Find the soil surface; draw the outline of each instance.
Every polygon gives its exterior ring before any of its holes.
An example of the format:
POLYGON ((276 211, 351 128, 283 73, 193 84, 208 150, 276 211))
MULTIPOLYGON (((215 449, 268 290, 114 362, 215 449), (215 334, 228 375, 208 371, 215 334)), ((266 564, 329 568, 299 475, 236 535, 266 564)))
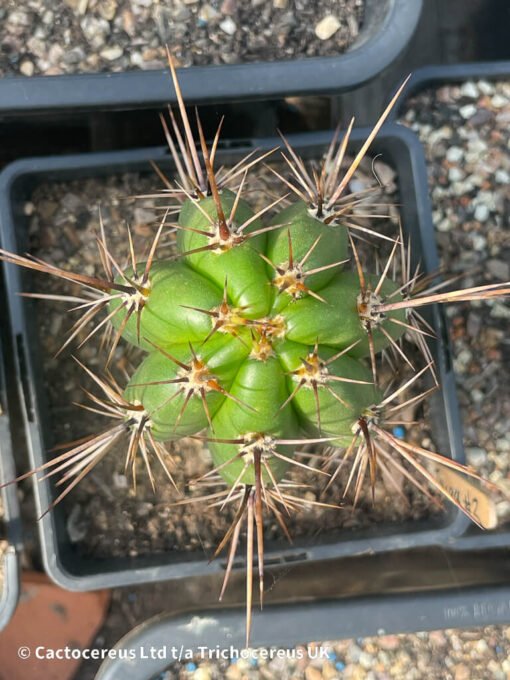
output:
POLYGON ((169 46, 177 64, 183 66, 281 60, 306 57, 339 55, 344 52, 357 38, 363 22, 364 0, 209 0, 170 0, 163 2, 152 0, 4 0, 0 7, 0 74, 29 76, 39 74, 54 75, 70 73, 166 68, 165 45, 169 46))
POLYGON ((426 632, 415 635, 390 635, 337 642, 327 641, 299 647, 292 651, 298 659, 275 659, 269 660, 243 659, 233 662, 227 660, 218 662, 200 661, 184 664, 173 664, 167 671, 150 680, 259 680, 329 680, 344 679, 355 680, 388 679, 401 680, 405 678, 416 680, 428 678, 451 678, 455 680, 506 678, 510 669, 508 658, 510 628, 488 627, 471 631, 457 631, 453 630, 426 632), (326 660, 312 659, 321 648, 327 656, 326 660))
MULTIPOLYGON (((466 272, 465 285, 510 281, 510 83, 482 81, 443 86, 436 90, 427 90, 410 99, 402 121, 417 132, 424 146, 428 164, 429 186, 441 260, 447 272, 466 272)), ((499 485, 510 495, 510 343, 508 337, 510 306, 508 300, 498 299, 493 301, 450 305, 447 311, 451 321, 455 369, 464 424, 464 437, 467 459, 481 474, 499 485)), ((510 500, 500 500, 497 511, 501 521, 510 521, 510 500)))
MULTIPOLYGON (((232 517, 232 510, 207 510, 204 505, 172 506, 179 498, 165 479, 163 470, 153 467, 158 490, 154 494, 144 469, 138 468, 136 495, 124 473, 125 443, 113 451, 66 497, 67 528, 72 541, 82 553, 97 556, 134 556, 171 550, 211 552, 223 535, 232 517)), ((109 246, 120 262, 127 255, 126 220, 131 222, 137 252, 143 252, 157 225, 158 208, 156 199, 128 200, 124 197, 151 192, 157 185, 152 176, 125 175, 77 182, 44 184, 37 188, 25 210, 29 213, 32 251, 40 257, 59 266, 88 274, 101 274, 95 238, 98 226, 98 208, 100 204, 109 246)), ((65 304, 45 301, 34 303, 38 314, 45 386, 51 418, 51 446, 75 439, 107 427, 109 423, 100 417, 78 409, 73 403, 84 401, 82 388, 92 388, 91 381, 72 358, 68 349, 57 358, 53 357, 77 316, 63 311, 65 304)), ((373 507, 367 486, 356 509, 335 510, 315 507, 305 509, 288 524, 292 535, 321 538, 321 534, 425 517, 432 511, 429 502, 411 488, 400 474, 391 482, 383 477, 377 485, 373 507), (395 494, 394 484, 404 492, 402 496, 395 494)), ((173 463, 172 472, 179 488, 185 489, 187 482, 210 469, 209 454, 199 442, 188 438, 167 446, 173 463)), ((378 174, 389 177, 389 192, 383 192, 378 212, 389 216, 379 221, 381 229, 394 233, 396 189, 392 170, 378 161, 378 174)), ((325 485, 322 477, 297 468, 288 475, 293 482, 310 484, 303 496, 309 501, 319 500, 325 485)), ((254 207, 262 206, 265 197, 276 188, 273 174, 265 170, 249 187, 249 199, 254 207)), ((121 382, 125 381, 124 372, 130 373, 141 357, 122 345, 117 351, 112 369, 121 382)), ((92 370, 101 371, 100 337, 98 333, 78 351, 79 359, 92 370)), ((38 275, 28 289, 53 294, 74 294, 72 286, 38 275)), ((347 464, 322 500, 337 504, 350 472, 347 464)), ((376 183, 368 161, 353 185, 358 190, 376 183)), ((427 427, 420 427, 411 432, 411 438, 425 446, 431 445, 427 427)), ((267 519, 266 534, 268 541, 281 535, 275 520, 267 519)), ((416 413, 412 409, 405 415, 409 420, 424 415, 420 407, 416 413)), ((172 252, 172 237, 160 252, 165 257, 172 252)), ((308 462, 314 467, 322 466, 322 459, 312 456, 308 462)))
POLYGON ((409 635, 386 635, 351 640, 318 642, 291 650, 298 658, 293 660, 282 658, 270 660, 241 659, 235 662, 226 661, 216 662, 200 661, 184 664, 175 664, 165 672, 151 680, 263 680, 342 680, 402 679, 423 680, 427 678, 450 678, 454 680, 470 680, 474 678, 486 680, 506 680, 510 671, 508 656, 510 645, 510 628, 491 626, 467 631, 451 630, 426 632, 409 635), (318 655, 320 648, 325 652, 327 659, 313 659, 314 655, 318 655))

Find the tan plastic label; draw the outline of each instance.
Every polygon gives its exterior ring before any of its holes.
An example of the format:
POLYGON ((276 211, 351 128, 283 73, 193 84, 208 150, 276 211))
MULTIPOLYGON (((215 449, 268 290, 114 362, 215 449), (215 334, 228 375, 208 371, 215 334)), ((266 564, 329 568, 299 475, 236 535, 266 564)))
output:
POLYGON ((438 482, 446 489, 462 508, 471 513, 480 525, 485 529, 494 529, 497 525, 497 516, 495 504, 493 498, 486 492, 478 486, 468 477, 451 469, 440 466, 435 466, 435 475, 438 482))

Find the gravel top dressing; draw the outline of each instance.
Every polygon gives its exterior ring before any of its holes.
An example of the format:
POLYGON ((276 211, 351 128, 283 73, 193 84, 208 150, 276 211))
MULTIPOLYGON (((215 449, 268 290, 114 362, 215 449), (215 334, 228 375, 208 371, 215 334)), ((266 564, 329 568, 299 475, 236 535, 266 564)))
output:
POLYGON ((165 45, 169 45, 177 66, 183 66, 281 60, 318 56, 331 56, 343 53, 357 39, 363 20, 365 0, 209 0, 169 0, 161 3, 157 0, 4 0, 0 5, 0 74, 32 76, 38 74, 55 75, 70 73, 166 68, 165 45))
MULTIPOLYGON (((158 492, 153 493, 147 476, 140 468, 136 494, 124 472, 125 447, 120 446, 118 452, 109 455, 66 498, 67 526, 71 539, 83 553, 98 556, 139 555, 173 549, 210 552, 221 539, 232 519, 232 510, 227 506, 220 513, 216 507, 208 511, 203 505, 171 506, 179 499, 161 471, 154 467, 158 492)), ((100 272, 95 237, 98 226, 98 208, 100 204, 109 246, 121 262, 127 251, 125 223, 129 221, 133 230, 136 250, 141 253, 154 232, 160 210, 155 199, 125 200, 130 195, 152 192, 157 184, 152 176, 125 175, 105 178, 38 186, 25 210, 31 215, 30 235, 33 253, 51 263, 90 275, 100 272)), ((51 415, 53 440, 49 445, 64 443, 107 427, 105 419, 80 409, 72 403, 85 401, 82 388, 91 387, 83 371, 66 352, 58 358, 54 357, 73 321, 73 314, 64 312, 62 303, 37 302, 43 370, 51 415)), ((340 510, 314 507, 288 519, 291 535, 311 537, 321 533, 426 517, 436 510, 424 496, 410 488, 404 478, 395 480, 405 495, 395 494, 395 488, 383 477, 377 485, 373 508, 368 484, 357 508, 340 510)), ((210 470, 210 455, 201 443, 190 438, 168 445, 174 464, 172 471, 178 486, 184 489, 186 482, 210 470)), ((295 468, 288 477, 293 481, 310 485, 304 493, 306 499, 338 504, 350 470, 347 464, 329 491, 321 497, 327 478, 295 468)), ((381 210, 392 216, 379 221, 379 227, 394 230, 396 191, 394 172, 377 160, 377 175, 386 179, 389 190, 383 193, 381 210)), ((273 174, 267 171, 251 182, 248 199, 256 209, 276 187, 273 174)), ((112 369, 122 384, 140 359, 122 345, 118 348, 112 369)), ((25 289, 43 292, 72 294, 72 286, 40 276, 25 289)), ((99 333, 79 350, 80 360, 93 370, 101 370, 98 361, 99 333)), ((369 159, 356 180, 358 189, 376 183, 369 159)), ((422 446, 431 446, 427 429, 415 427, 414 440, 422 446)), ((275 521, 268 517, 267 535, 269 539, 281 538, 281 532, 275 521)), ((411 409, 404 416, 410 420, 423 417, 423 408, 411 409)), ((173 237, 168 238, 160 255, 172 255, 173 237)), ((323 460, 312 456, 309 463, 320 469, 323 460)))
POLYGON ((184 664, 175 664, 154 680, 257 680, 261 678, 268 680, 362 680, 391 678, 397 680, 404 678, 415 680, 428 677, 467 680, 474 678, 507 678, 510 667, 507 657, 509 646, 510 627, 490 627, 467 631, 446 630, 420 633, 413 635, 388 635, 352 640, 318 642, 289 651, 289 657, 294 654, 295 658, 276 658, 258 661, 241 659, 235 663, 200 661, 184 664), (327 659, 312 657, 320 655, 320 650, 327 652, 327 659))
MULTIPOLYGON (((403 121, 417 132, 424 146, 428 164, 430 190, 440 258, 447 272, 466 272, 465 285, 510 280, 510 82, 479 81, 444 86, 436 90, 425 91, 409 100, 403 121)), ((454 363, 464 424, 464 437, 467 460, 482 475, 510 492, 510 345, 508 337, 510 306, 507 300, 496 300, 491 303, 451 304, 446 311, 451 320, 454 354, 454 363)), ((500 520, 510 521, 510 501, 501 499, 497 508, 500 520)))

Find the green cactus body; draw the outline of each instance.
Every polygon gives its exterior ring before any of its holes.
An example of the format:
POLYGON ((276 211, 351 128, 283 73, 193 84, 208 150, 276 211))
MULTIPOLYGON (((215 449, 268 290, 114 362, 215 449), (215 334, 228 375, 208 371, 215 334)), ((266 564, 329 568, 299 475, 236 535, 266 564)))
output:
MULTIPOLYGON (((181 382, 171 382, 180 379, 184 371, 165 356, 158 352, 152 352, 143 361, 130 381, 131 385, 126 390, 126 398, 135 403, 140 402, 150 415, 151 423, 151 431, 156 439, 162 441, 193 434, 207 427, 208 423, 206 412, 199 392, 189 397, 186 389, 181 382), (187 403, 184 409, 186 399, 187 403)), ((209 411, 215 413, 221 402, 222 396, 218 392, 208 391, 205 397, 209 411)), ((188 349, 188 356, 181 357, 186 361, 192 359, 188 349)))
MULTIPOLYGON (((163 261, 153 263, 147 284, 147 296, 142 309, 139 323, 135 314, 131 315, 123 331, 123 337, 130 343, 148 350, 154 349, 149 343, 165 346, 203 340, 210 331, 210 321, 206 315, 189 307, 193 307, 209 310, 213 309, 220 304, 222 297, 221 291, 213 284, 198 274, 181 261, 163 261), (141 330, 138 338, 138 323, 141 330)), ((112 321, 117 330, 123 325, 126 314, 121 312, 114 315, 112 321)), ((124 301, 117 298, 110 302, 109 311, 113 313, 124 301)), ((127 272, 128 277, 133 278, 133 272, 131 268, 127 272)), ((139 271, 143 271, 142 264, 139 271)))
POLYGON ((320 355, 316 359, 312 348, 306 348, 301 344, 287 342, 279 351, 280 360, 288 373, 287 384, 289 394, 297 390, 292 402, 304 429, 313 436, 326 436, 345 435, 351 432, 353 423, 357 421, 363 411, 381 398, 373 384, 370 370, 358 360, 346 355, 336 357, 336 351, 326 347, 321 348, 320 355), (315 382, 317 393, 316 399, 314 388, 315 382))
MULTIPOLYGON (((363 324, 358 307, 359 298, 361 291, 358 275, 350 272, 341 272, 335 276, 329 284, 319 291, 324 302, 308 296, 287 306, 282 312, 286 327, 286 337, 291 341, 307 344, 318 343, 341 349, 345 348, 357 342, 356 347, 352 349, 351 354, 358 357, 369 356, 369 347, 366 329, 363 324)), ((379 352, 390 344, 389 339, 374 325, 373 335, 375 351, 379 352)), ((381 324, 392 339, 398 339, 404 331, 404 327, 383 319, 381 324)), ((397 292, 397 285, 387 279, 383 283, 380 293, 382 297, 396 293, 392 299, 396 301, 403 299, 397 292)), ((390 312, 387 316, 403 323, 406 317, 404 309, 390 312)), ((378 277, 369 275, 368 279, 374 288, 377 284, 378 277)))
MULTIPOLYGON (((298 421, 290 405, 282 406, 287 398, 286 379, 277 357, 271 357, 264 361, 249 358, 242 365, 231 389, 231 393, 239 402, 226 399, 213 421, 214 432, 213 437, 221 439, 238 439, 248 436, 267 435, 273 438, 292 437, 299 431, 298 421)), ((242 472, 245 462, 243 457, 237 457, 242 446, 212 442, 211 448, 214 464, 218 465, 232 458, 232 463, 221 469, 220 473, 227 483, 233 484, 242 472)), ((287 466, 285 462, 269 454, 267 462, 276 479, 280 479, 287 466)), ((241 483, 254 484, 254 468, 250 465, 241 478, 241 483)), ((267 472, 263 470, 266 480, 270 482, 267 472)))
MULTIPOLYGON (((294 262, 300 263, 305 259, 302 269, 304 274, 308 272, 344 261, 348 258, 348 238, 346 229, 339 226, 330 226, 311 215, 308 206, 301 201, 284 209, 272 220, 272 224, 281 224, 282 228, 268 233, 267 255, 270 261, 276 265, 288 264, 291 248, 294 262), (289 249, 289 235, 291 244, 289 249)), ((305 277, 307 287, 314 291, 319 291, 333 279, 340 267, 332 267, 305 277)), ((290 302, 291 296, 283 294, 283 299, 279 304, 290 302)), ((271 275, 274 280, 274 271, 271 275)))
POLYGON ((151 419, 151 430, 156 440, 163 441, 196 433, 209 426, 208 417, 213 417, 225 399, 224 391, 228 391, 238 371, 240 363, 246 358, 248 351, 246 345, 229 336, 217 335, 205 345, 198 347, 196 351, 188 345, 175 345, 166 350, 152 352, 146 356, 132 377, 125 391, 125 398, 130 402, 143 404, 151 419), (187 370, 184 366, 188 366, 192 370, 187 370))
MULTIPOLYGON (((225 189, 221 194, 221 207, 230 230, 210 247, 217 225, 217 205, 211 197, 186 201, 180 212, 177 245, 182 260, 155 263, 150 272, 145 302, 138 319, 131 317, 123 329, 122 313, 114 319, 127 341, 140 344, 149 351, 125 390, 126 400, 144 406, 155 440, 162 441, 206 431, 215 468, 228 485, 255 484, 255 459, 266 484, 280 481, 293 454, 281 441, 312 437, 335 437, 334 443, 343 445, 352 438, 353 429, 365 411, 381 399, 365 360, 369 350, 358 276, 340 269, 347 256, 347 236, 344 227, 327 225, 312 216, 303 202, 282 210, 273 221, 274 229, 251 238, 245 236, 263 227, 245 201, 238 200, 234 220, 229 220, 237 198, 225 189), (290 267, 297 287, 281 289, 278 272, 290 267)), ((404 328, 390 320, 405 321, 405 313, 399 310, 377 319, 372 330, 376 352, 387 346, 390 340, 376 327, 379 323, 391 338, 399 338, 404 328)), ((387 278, 377 291, 379 299, 401 300, 396 286, 387 278)), ((367 290, 376 290, 378 277, 367 276, 367 290)), ((121 303, 117 299, 110 303, 112 310, 121 303)))
MULTIPOLYGON (((266 244, 266 234, 261 234, 240 243, 226 250, 200 250, 211 245, 211 239, 201 232, 214 233, 216 220, 216 208, 213 198, 209 197, 200 201, 200 209, 189 200, 184 204, 179 217, 179 223, 183 228, 178 232, 177 245, 181 253, 188 253, 184 257, 191 267, 214 282, 223 289, 225 282, 230 299, 236 307, 243 308, 246 318, 256 318, 268 314, 272 300, 272 292, 267 283, 266 267, 258 252, 264 252, 266 244)), ((242 198, 237 204, 233 229, 235 239, 235 230, 253 218, 253 211, 242 198)), ((231 214, 236 195, 225 189, 221 195, 222 206, 226 219, 231 214)), ((263 227, 259 220, 253 220, 242 233, 245 236, 263 227)))

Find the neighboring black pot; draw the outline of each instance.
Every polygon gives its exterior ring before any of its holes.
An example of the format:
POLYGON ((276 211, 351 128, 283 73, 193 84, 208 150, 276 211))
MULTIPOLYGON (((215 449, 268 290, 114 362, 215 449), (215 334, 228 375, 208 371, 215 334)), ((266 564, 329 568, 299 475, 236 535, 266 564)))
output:
MULTIPOLYGON (((62 506, 58 506, 54 511, 44 516, 39 525, 45 569, 56 582, 68 589, 83 590, 218 574, 223 569, 219 560, 209 565, 205 554, 170 552, 132 558, 96 559, 79 555, 67 536, 62 506)), ((0 205, 1 241, 4 248, 21 252, 25 250, 28 221, 22 207, 36 186, 44 181, 77 179, 133 171, 151 172, 148 160, 156 160, 163 168, 171 164, 166 148, 153 148, 132 151, 32 159, 16 162, 7 167, 0 176, 0 205)), ((444 545, 464 531, 468 521, 455 509, 449 506, 444 515, 432 520, 394 525, 380 525, 364 531, 347 531, 319 539, 298 541, 291 547, 271 544, 267 546, 267 562, 274 564, 299 563, 314 564, 318 561, 348 557, 362 553, 377 554, 421 546, 444 545)), ((414 244, 413 253, 419 253, 425 272, 437 271, 438 263, 431 226, 426 184, 426 171, 420 145, 413 133, 397 125, 381 130, 372 150, 394 167, 398 176, 403 224, 414 244)), ((32 326, 31 301, 22 298, 22 272, 14 266, 5 266, 13 336, 18 353, 17 366, 20 390, 23 399, 31 466, 36 467, 46 462, 51 444, 51 423, 43 408, 46 401, 38 370, 40 364, 36 329, 32 326)), ((440 450, 461 463, 464 459, 445 320, 440 310, 433 308, 429 319, 436 329, 439 340, 433 346, 443 390, 432 403, 434 438, 440 450)), ((295 149, 305 157, 319 157, 331 139, 331 133, 309 133, 289 138, 295 149)), ((54 490, 49 480, 34 484, 38 514, 43 513, 54 497, 54 490)), ((218 162, 222 164, 239 160, 249 149, 223 150, 218 162)), ((351 151, 356 150, 366 138, 368 130, 355 130, 351 138, 351 151)), ((264 150, 278 146, 279 140, 272 139, 253 140, 253 146, 264 150)), ((338 580, 331 572, 330 581, 338 580)))
MULTIPOLYGON (((405 91, 405 97, 400 100, 390 117, 395 121, 400 118, 407 105, 408 100, 425 89, 438 88, 446 84, 459 83, 470 80, 510 80, 510 61, 497 61, 495 62, 479 62, 441 66, 429 66, 418 69, 413 75, 405 91)), ((470 525, 464 537, 456 543, 458 549, 477 550, 486 550, 491 548, 510 547, 510 532, 508 523, 504 527, 489 532, 480 530, 475 525, 470 525)), ((431 214, 426 218, 430 224, 431 233, 435 232, 431 214)), ((428 191, 427 184, 424 190, 428 191)))
MULTIPOLYGON (((476 554, 427 551, 427 553, 402 553, 389 565, 373 564, 371 572, 376 581, 381 567, 393 575, 384 592, 362 594, 336 599, 334 594, 327 600, 269 606, 262 612, 255 611, 250 647, 289 648, 315 641, 323 641, 383 634, 423 631, 445 628, 463 628, 508 623, 510 619, 510 565, 508 551, 490 553, 483 562, 476 554), (421 577, 421 583, 405 593, 407 575, 413 572, 421 577), (472 588, 470 572, 480 578, 478 587, 472 588)), ((208 650, 215 654, 224 649, 226 659, 233 658, 244 649, 245 612, 240 609, 211 609, 170 616, 166 614, 157 616, 139 625, 119 641, 111 652, 111 657, 102 663, 94 680, 154 680, 179 657, 186 661, 192 651, 199 658, 207 658, 208 650)), ((336 565, 338 574, 346 566, 351 574, 360 567, 359 558, 336 565)), ((371 581, 365 558, 365 568, 361 567, 359 577, 371 581)))
MULTIPOLYGON (((7 625, 13 614, 16 607, 19 595, 20 576, 19 555, 21 548, 21 531, 20 510, 18 501, 16 485, 10 485, 0 490, 0 497, 3 507, 3 518, 0 522, 0 540, 7 540, 7 548, 1 558, 3 575, 3 583, 0 583, 0 631, 7 625)), ((4 365, 4 360, 2 348, 2 339, 0 336, 0 484, 15 478, 16 476, 13 453, 4 365)))
MULTIPOLYGON (((358 38, 347 52, 336 57, 318 57, 281 61, 198 67, 193 66, 179 71, 179 78, 185 101, 192 103, 203 103, 229 100, 240 101, 256 98, 262 99, 281 98, 292 95, 307 95, 351 90, 374 78, 404 50, 413 35, 421 13, 423 0, 366 0, 365 19, 358 38)), ((121 73, 70 75, 26 78, 18 77, 2 79, 0 83, 0 114, 70 109, 80 110, 129 108, 154 105, 160 106, 174 101, 168 85, 168 73, 164 71, 134 71, 121 73)))
POLYGON ((390 114, 389 119, 396 121, 400 118, 407 105, 407 101, 419 92, 429 88, 437 88, 449 83, 458 83, 470 80, 510 80, 510 61, 495 61, 493 62, 477 62, 439 66, 426 66, 418 69, 413 73, 402 97, 390 114))

